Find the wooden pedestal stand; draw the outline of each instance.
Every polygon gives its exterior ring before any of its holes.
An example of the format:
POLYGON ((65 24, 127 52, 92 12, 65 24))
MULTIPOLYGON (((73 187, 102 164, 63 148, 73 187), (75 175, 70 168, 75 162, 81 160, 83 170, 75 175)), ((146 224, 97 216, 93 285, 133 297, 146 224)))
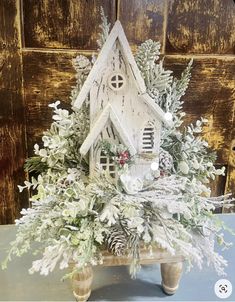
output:
MULTIPOLYGON (((150 256, 149 250, 145 249, 141 249, 140 254, 140 264, 149 264, 160 263, 161 267, 162 285, 163 290, 166 294, 171 295, 175 293, 178 288, 182 270, 184 258, 180 255, 173 256, 164 250, 159 248, 155 248, 150 256)), ((83 302, 87 301, 91 293, 91 288, 93 277, 93 273, 92 266, 88 266, 83 269, 75 273, 72 280, 73 293, 77 301, 83 302)), ((102 266, 114 266, 129 265, 131 261, 130 257, 124 256, 118 257, 111 254, 107 251, 103 251, 103 262, 102 266)))

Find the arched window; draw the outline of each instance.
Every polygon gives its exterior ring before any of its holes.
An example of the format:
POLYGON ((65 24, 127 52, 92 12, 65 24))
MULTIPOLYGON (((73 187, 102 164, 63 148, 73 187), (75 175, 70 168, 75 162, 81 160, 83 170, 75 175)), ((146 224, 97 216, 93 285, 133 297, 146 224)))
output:
POLYGON ((144 128, 142 134, 142 143, 141 141, 142 148, 142 152, 148 153, 152 153, 154 152, 155 140, 155 129, 152 123, 150 122, 148 122, 146 126, 144 128))
POLYGON ((109 157, 102 151, 100 151, 99 154, 100 154, 99 159, 99 163, 103 170, 108 170, 110 174, 110 175, 112 178, 116 178, 116 167, 113 159, 109 157))

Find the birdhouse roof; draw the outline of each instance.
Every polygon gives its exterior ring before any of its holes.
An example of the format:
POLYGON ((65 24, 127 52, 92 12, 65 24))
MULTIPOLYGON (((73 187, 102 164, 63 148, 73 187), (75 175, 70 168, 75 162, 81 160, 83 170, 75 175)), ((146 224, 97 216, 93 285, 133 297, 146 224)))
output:
POLYGON ((82 87, 80 92, 77 97, 74 103, 74 107, 79 109, 82 105, 86 98, 94 83, 100 75, 100 71, 104 65, 115 42, 116 42, 117 38, 122 48, 123 53, 125 57, 128 62, 134 76, 138 90, 144 101, 151 109, 154 113, 157 118, 169 126, 169 122, 165 119, 164 112, 147 93, 145 84, 138 67, 136 63, 123 29, 121 24, 119 20, 117 20, 101 50, 95 63, 82 87))

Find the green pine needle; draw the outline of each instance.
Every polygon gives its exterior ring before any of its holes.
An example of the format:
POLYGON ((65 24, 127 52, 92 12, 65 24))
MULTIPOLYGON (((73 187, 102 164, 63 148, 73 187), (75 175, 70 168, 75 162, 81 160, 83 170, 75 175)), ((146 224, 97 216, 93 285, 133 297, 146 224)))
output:
POLYGON ((48 170, 48 165, 44 162, 41 161, 41 157, 37 156, 34 156, 27 159, 26 160, 24 166, 25 171, 29 172, 36 172, 40 173, 44 172, 48 170))

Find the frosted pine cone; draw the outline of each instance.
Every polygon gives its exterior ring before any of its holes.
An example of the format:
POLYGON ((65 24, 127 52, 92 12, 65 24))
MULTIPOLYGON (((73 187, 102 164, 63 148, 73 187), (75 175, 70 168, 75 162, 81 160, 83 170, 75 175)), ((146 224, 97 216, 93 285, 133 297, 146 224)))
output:
POLYGON ((159 161, 159 166, 161 170, 166 171, 170 171, 172 169, 173 165, 173 159, 169 152, 168 152, 161 148, 160 150, 159 161))
POLYGON ((77 56, 74 60, 73 58, 72 62, 74 67, 77 72, 80 72, 89 73, 89 72, 91 69, 91 63, 88 58, 82 55, 77 56))
POLYGON ((110 252, 115 255, 118 256, 120 256, 124 254, 127 247, 127 240, 125 235, 123 231, 117 228, 112 228, 111 233, 107 236, 106 241, 106 245, 109 251, 110 252))

